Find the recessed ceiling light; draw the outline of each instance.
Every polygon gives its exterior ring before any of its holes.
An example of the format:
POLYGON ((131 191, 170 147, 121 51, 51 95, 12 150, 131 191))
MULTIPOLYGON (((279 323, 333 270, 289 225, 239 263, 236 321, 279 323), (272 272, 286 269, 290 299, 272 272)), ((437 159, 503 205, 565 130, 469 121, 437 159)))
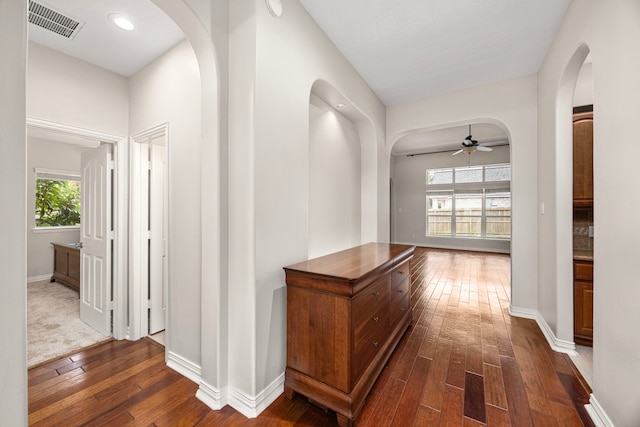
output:
POLYGON ((132 21, 128 18, 122 15, 118 14, 110 14, 109 19, 116 25, 120 28, 127 31, 131 31, 135 29, 135 27, 132 21))
POLYGON ((338 105, 337 103, 335 107, 339 109, 342 109, 346 107, 347 106, 343 103, 339 103, 338 105))
POLYGON ((273 16, 277 18, 281 17, 283 13, 283 8, 282 1, 280 0, 266 0, 266 4, 269 11, 272 15, 273 16))

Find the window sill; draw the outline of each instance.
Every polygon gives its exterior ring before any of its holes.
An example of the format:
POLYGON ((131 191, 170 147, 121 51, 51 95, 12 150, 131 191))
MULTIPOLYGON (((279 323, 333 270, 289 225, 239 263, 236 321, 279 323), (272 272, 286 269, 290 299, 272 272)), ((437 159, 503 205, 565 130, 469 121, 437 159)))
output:
POLYGON ((42 227, 36 227, 32 228, 32 232, 37 234, 42 233, 52 233, 67 232, 71 231, 80 230, 80 225, 75 225, 77 226, 64 226, 42 227))
POLYGON ((450 236, 436 235, 425 235, 426 238, 433 239, 445 239, 468 240, 475 240, 484 241, 482 240, 491 241, 511 241, 511 238, 485 237, 460 236, 455 236, 448 235, 450 236))

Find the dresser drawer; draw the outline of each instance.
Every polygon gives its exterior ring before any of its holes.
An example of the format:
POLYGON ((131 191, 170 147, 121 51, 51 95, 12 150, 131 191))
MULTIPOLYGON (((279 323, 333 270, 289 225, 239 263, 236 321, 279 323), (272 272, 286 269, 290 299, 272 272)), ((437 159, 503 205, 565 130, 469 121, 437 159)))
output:
POLYGON ((392 290, 397 287, 410 277, 410 267, 409 262, 404 262, 403 264, 391 273, 391 279, 392 281, 391 286, 392 290))
POLYGON ((353 379, 357 380, 386 341, 389 333, 389 306, 387 301, 378 307, 371 318, 362 319, 361 323, 357 325, 354 331, 353 374, 353 379))
POLYGON ((393 329, 400 320, 410 309, 410 296, 408 292, 404 294, 399 294, 392 299, 390 303, 390 328, 393 329))
POLYGON ((406 276, 405 280, 392 287, 390 291, 390 300, 398 299, 403 297, 407 294, 410 294, 410 279, 406 276))
POLYGON ((367 317, 372 317, 373 313, 381 302, 389 300, 389 290, 390 278, 388 274, 386 276, 365 289, 352 300, 353 320, 353 324, 356 325, 363 319, 367 317))
POLYGON ((356 350, 361 346, 362 342, 369 340, 371 336, 377 334, 377 330, 388 328, 389 322, 389 301, 384 301, 379 304, 371 314, 371 315, 363 318, 354 326, 354 343, 356 350))

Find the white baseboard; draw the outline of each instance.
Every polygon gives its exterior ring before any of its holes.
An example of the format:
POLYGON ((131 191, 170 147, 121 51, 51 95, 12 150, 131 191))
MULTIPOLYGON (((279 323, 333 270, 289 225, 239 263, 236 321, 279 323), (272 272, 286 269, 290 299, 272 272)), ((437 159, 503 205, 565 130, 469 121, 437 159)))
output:
POLYGON ((201 383, 201 367, 186 359, 172 352, 167 352, 167 366, 196 383, 199 384, 201 383))
POLYGON ((27 277, 27 283, 29 283, 47 280, 51 280, 52 274, 52 273, 48 274, 36 276, 33 276, 27 277))
POLYGON ((228 404, 229 405, 248 418, 255 418, 280 396, 284 391, 284 372, 279 376, 261 392, 256 396, 251 396, 241 391, 230 388, 225 388, 220 390, 201 380, 201 367, 171 352, 168 352, 167 359, 167 366, 198 384, 199 388, 195 396, 213 410, 219 410, 228 404))
MULTIPOLYGON (((506 248, 481 246, 470 246, 462 244, 465 239, 458 239, 450 238, 446 243, 428 242, 417 242, 397 241, 393 243, 437 249, 454 250, 478 252, 509 254, 511 253, 510 246, 506 248)), ((504 242, 496 240, 493 242, 504 242)), ((482 240, 478 240, 478 242, 482 242, 482 240)), ((474 239, 468 239, 471 241, 474 239)))
POLYGON ((227 405, 228 389, 219 390, 203 381, 201 381, 197 392, 195 396, 213 410, 219 410, 227 405))
POLYGON ((596 426, 597 427, 615 427, 613 423, 595 397, 593 393, 590 396, 590 403, 584 406, 586 410, 596 426))
POLYGON ((509 314, 515 317, 517 317, 531 319, 535 320, 536 319, 538 315, 538 311, 536 310, 517 307, 510 305, 509 310, 509 314))
POLYGON ((544 318, 538 313, 537 317, 535 319, 540 328, 551 347, 555 351, 565 353, 572 355, 577 355, 576 351, 576 347, 574 342, 562 340, 558 339, 555 335, 544 318))
POLYGON ((538 311, 536 310, 510 306, 509 311, 510 315, 523 318, 531 319, 535 320, 549 344, 554 351, 565 353, 572 355, 577 355, 576 350, 575 343, 568 341, 558 339, 546 321, 538 311))
POLYGON ((280 396, 284 391, 284 372, 279 376, 261 392, 255 397, 231 388, 229 389, 228 404, 248 418, 255 418, 280 396))

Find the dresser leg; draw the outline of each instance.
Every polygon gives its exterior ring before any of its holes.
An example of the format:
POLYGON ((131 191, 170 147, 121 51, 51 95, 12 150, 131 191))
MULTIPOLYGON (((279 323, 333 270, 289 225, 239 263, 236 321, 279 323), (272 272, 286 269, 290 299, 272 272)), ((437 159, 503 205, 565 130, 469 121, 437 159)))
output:
POLYGON ((337 421, 339 426, 342 427, 351 427, 354 425, 353 424, 352 420, 341 414, 338 414, 337 412, 337 421))
POLYGON ((285 398, 292 400, 295 395, 295 391, 294 390, 290 388, 285 386, 284 391, 285 398))

